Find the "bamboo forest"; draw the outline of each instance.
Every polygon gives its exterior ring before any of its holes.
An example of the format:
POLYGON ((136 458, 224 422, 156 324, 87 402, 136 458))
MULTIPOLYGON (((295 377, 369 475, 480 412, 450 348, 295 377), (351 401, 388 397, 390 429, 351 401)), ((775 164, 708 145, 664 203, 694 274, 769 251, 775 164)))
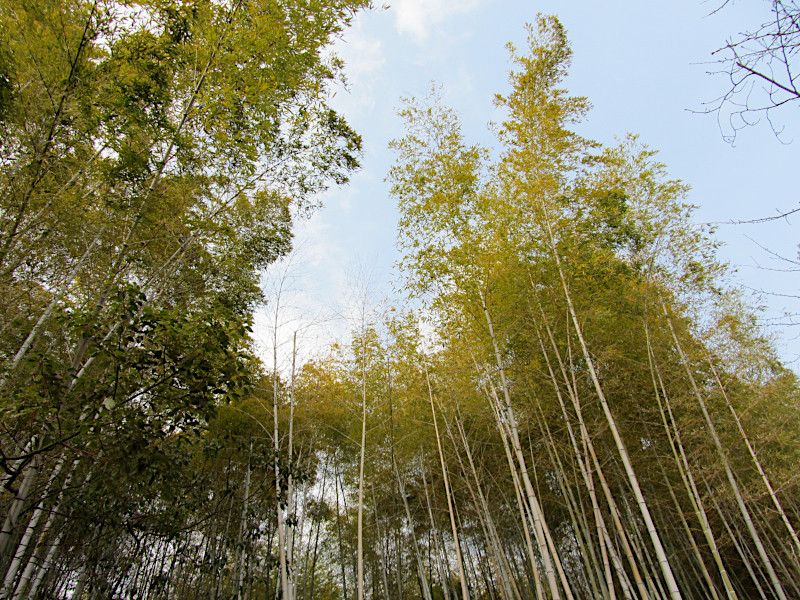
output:
POLYGON ((573 54, 559 18, 543 15, 527 26, 527 44, 511 47, 507 89, 494 100, 504 118, 492 125, 495 148, 472 142, 459 112, 449 107, 439 88, 398 102, 403 134, 390 143, 395 162, 385 176, 396 211, 402 300, 378 311, 363 302, 347 336, 307 357, 296 338, 289 367, 254 347, 254 310, 277 303, 261 286, 261 273, 291 252, 296 215, 314 210, 323 191, 347 184, 368 151, 359 135, 330 103, 330 86, 342 79, 344 65, 328 49, 370 2, 361 0, 0 0, 0 599, 99 600, 365 600, 786 600, 800 597, 800 391, 797 376, 759 326, 756 311, 733 282, 713 235, 695 222, 686 189, 637 136, 620 134, 617 145, 602 145, 577 133, 591 106, 564 86, 573 54))

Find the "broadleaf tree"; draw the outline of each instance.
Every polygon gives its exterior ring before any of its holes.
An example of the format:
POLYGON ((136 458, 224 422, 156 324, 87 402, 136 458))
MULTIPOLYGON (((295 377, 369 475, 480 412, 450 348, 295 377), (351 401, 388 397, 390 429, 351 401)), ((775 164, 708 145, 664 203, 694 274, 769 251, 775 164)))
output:
POLYGON ((261 299, 258 271, 290 250, 292 217, 314 206, 316 195, 330 185, 342 184, 359 164, 361 139, 327 104, 327 86, 340 76, 340 66, 325 49, 368 1, 124 2, 93 0, 10 2, 0 7, 2 104, 0 111, 0 386, 2 394, 0 442, 4 522, 0 539, 1 598, 34 596, 40 586, 87 585, 94 595, 114 592, 101 587, 99 540, 129 540, 132 532, 184 526, 162 494, 172 480, 167 464, 191 453, 218 405, 250 393, 261 372, 250 341, 253 309, 261 299), (95 553, 82 570, 52 570, 67 545, 80 553, 95 553))

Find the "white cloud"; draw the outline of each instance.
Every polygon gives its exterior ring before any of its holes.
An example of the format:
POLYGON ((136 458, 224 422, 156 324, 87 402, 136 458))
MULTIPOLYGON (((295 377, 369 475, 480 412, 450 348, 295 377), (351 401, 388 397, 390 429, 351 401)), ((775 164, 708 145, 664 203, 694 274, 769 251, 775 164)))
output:
POLYGON ((370 15, 363 13, 356 18, 354 24, 332 45, 331 52, 343 61, 348 90, 359 89, 359 94, 353 94, 340 88, 333 90, 332 106, 345 115, 374 110, 376 102, 375 97, 376 93, 373 82, 387 62, 382 40, 371 33, 365 21, 370 15))
POLYGON ((450 17, 455 15, 468 13, 478 6, 480 0, 397 0, 391 3, 396 16, 396 26, 399 34, 409 34, 418 42, 422 42, 427 39, 432 28, 438 25, 450 17))
POLYGON ((369 76, 380 69, 386 62, 381 40, 367 33, 363 24, 363 20, 358 19, 352 27, 344 33, 343 37, 334 44, 333 52, 345 61, 347 77, 353 79, 360 79, 369 76))
POLYGON ((447 97, 456 98, 471 94, 475 91, 471 74, 468 69, 461 67, 452 76, 448 77, 443 84, 444 92, 447 97))
POLYGON ((332 237, 331 227, 319 211, 309 218, 296 220, 294 248, 290 254, 268 268, 262 275, 261 286, 267 303, 256 312, 253 333, 257 351, 269 370, 273 367, 273 353, 277 353, 278 370, 288 377, 292 362, 293 337, 297 334, 297 364, 301 365, 308 360, 325 352, 330 343, 347 332, 338 316, 343 295, 342 282, 345 281, 347 253, 332 237))

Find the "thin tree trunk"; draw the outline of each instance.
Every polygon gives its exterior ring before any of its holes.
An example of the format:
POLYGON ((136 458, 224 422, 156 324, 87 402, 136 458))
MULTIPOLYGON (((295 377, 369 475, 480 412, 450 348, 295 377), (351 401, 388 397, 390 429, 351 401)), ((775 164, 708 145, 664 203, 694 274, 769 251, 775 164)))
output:
MULTIPOLYGON (((305 586, 307 575, 303 577, 303 596, 304 600, 314 599, 314 589, 318 551, 318 545, 320 532, 323 519, 319 518, 317 522, 316 531, 314 541, 312 559, 310 569, 311 573, 311 577, 309 594, 307 596, 305 586)), ((323 477, 320 495, 321 502, 325 502, 325 492, 327 481, 329 455, 326 454, 325 460, 325 464, 323 468, 323 477)), ((337 506, 337 523, 338 521, 338 504, 337 506)))
POLYGON ((485 536, 495 569, 502 586, 506 600, 510 600, 520 593, 512 588, 511 575, 508 571, 505 557, 489 506, 482 488, 474 462, 471 450, 460 417, 456 420, 457 429, 466 454, 471 473, 475 483, 475 491, 473 495, 477 498, 479 510, 478 514, 485 529, 485 536))
POLYGON ((469 600, 469 595, 464 567, 463 558, 454 514, 452 498, 447 470, 443 453, 434 404, 434 399, 427 370, 426 367, 426 379, 438 450, 444 482, 446 497, 452 532, 453 535, 462 594, 462 600, 469 600))
MULTIPOLYGON (((273 439, 275 458, 274 470, 276 499, 277 503, 277 527, 278 533, 280 586, 282 597, 289 600, 289 592, 286 554, 285 513, 282 501, 283 494, 281 488, 280 463, 280 445, 278 425, 278 407, 279 399, 277 359, 277 324, 276 322, 273 342, 273 439)), ((277 309, 276 311, 276 320, 277 322, 277 309)))
MULTIPOLYGON (((340 485, 337 464, 334 460, 335 478, 336 515, 336 526, 339 550, 339 563, 341 571, 342 583, 342 590, 343 600, 347 600, 347 581, 345 563, 346 565, 341 533, 341 520, 339 506, 339 493, 340 485)), ((345 515, 346 513, 346 506, 345 508, 345 515)))
POLYGON ((783 508, 771 483, 765 472, 749 439, 746 433, 739 417, 730 399, 710 356, 708 362, 710 366, 728 407, 736 423, 738 430, 744 441, 749 453, 766 488, 775 507, 779 514, 794 545, 794 557, 795 561, 800 560, 800 540, 796 531, 783 508))
POLYGON ((361 393, 362 411, 360 450, 359 472, 357 530, 357 600, 364 600, 364 575, 363 552, 363 542, 364 476, 366 445, 366 428, 367 410, 366 387, 366 354, 365 341, 363 337, 364 333, 362 330, 362 367, 361 393))
MULTIPOLYGON (((296 345, 297 332, 293 332, 292 361, 290 380, 290 399, 289 422, 288 445, 288 468, 286 499, 287 510, 290 515, 294 514, 294 503, 293 470, 294 466, 293 449, 294 418, 295 396, 295 374, 297 350, 296 345)), ((285 600, 295 600, 296 593, 295 584, 291 572, 287 567, 287 587, 285 600)), ((289 538, 289 544, 290 558, 293 558, 295 529, 292 529, 289 538)))
POLYGON ((649 335, 647 324, 645 322, 645 332, 648 349, 648 357, 654 389, 662 420, 675 460, 678 469, 695 513, 700 523, 707 544, 710 548, 729 600, 739 600, 730 580, 729 575, 720 555, 714 534, 712 530, 687 458, 684 449, 679 429, 672 413, 670 402, 656 362, 649 335), (667 414, 674 425, 674 437, 669 426, 667 414))
MULTIPOLYGON (((563 361, 548 325, 547 332, 557 358, 565 384, 568 389, 579 420, 581 437, 585 450, 583 456, 579 449, 566 406, 562 395, 547 351, 538 329, 537 335, 541 350, 548 368, 548 372, 556 394, 575 457, 591 500, 598 542, 600 547, 605 583, 602 595, 609 600, 616 600, 613 578, 605 538, 606 525, 597 500, 593 477, 589 463, 590 459, 588 447, 591 441, 585 432, 585 428, 577 399, 577 392, 573 387, 566 373, 563 361)), ((594 563, 598 562, 593 547, 589 544, 588 549, 594 563)))
POLYGON ((712 600, 720 600, 716 587, 705 564, 705 561, 698 547, 682 509, 667 477, 667 476, 662 464, 661 469, 665 484, 678 514, 679 518, 692 552, 700 568, 700 572, 708 587, 712 600))
MULTIPOLYGON (((502 390, 505 402, 504 408, 510 434, 510 439, 516 456, 534 525, 534 533, 540 548, 541 555, 545 570, 545 574, 553 600, 560 600, 561 597, 555 577, 554 561, 560 565, 560 559, 557 553, 551 557, 546 533, 547 525, 543 520, 542 512, 537 498, 529 478, 526 462, 523 455, 519 438, 516 418, 512 406, 502 358, 494 330, 494 326, 484 297, 481 292, 482 308, 486 319, 500 377, 502 390)), ((564 591, 568 600, 572 600, 572 595, 568 585, 564 591)))
POLYGON ((442 562, 442 555, 446 556, 446 552, 444 546, 444 542, 440 540, 433 514, 431 502, 426 479, 424 465, 421 470, 429 517, 433 542, 434 550, 436 557, 436 563, 442 585, 442 587, 445 598, 449 600, 451 596, 449 589, 450 570, 449 565, 446 561, 442 562))
POLYGON ((569 311, 589 373, 624 467, 640 511, 656 553, 662 573, 666 581, 672 600, 683 600, 667 557, 640 486, 628 453, 611 412, 588 350, 567 283, 550 222, 547 216, 547 228, 551 246, 558 270, 569 311))
POLYGON ((37 479, 40 460, 38 455, 33 457, 31 464, 25 471, 25 475, 22 482, 19 487, 8 511, 0 533, 0 556, 5 556, 8 543, 17 524, 17 520, 28 497, 30 489, 37 479))
POLYGON ((701 393, 691 372, 687 358, 678 339, 666 306, 662 303, 663 310, 671 333, 689 381, 700 406, 719 457, 723 464, 724 469, 738 506, 757 551, 766 570, 775 592, 780 600, 788 600, 770 558, 766 551, 744 500, 728 459, 701 393))
POLYGON ((374 485, 372 487, 372 494, 374 515, 376 527, 378 555, 379 563, 378 567, 381 572, 381 578, 383 585, 385 597, 388 600, 390 597, 390 589, 387 577, 387 563, 384 550, 382 546, 383 539, 375 494, 374 485))
POLYGON ((249 445, 248 459, 243 492, 242 511, 237 542, 237 546, 235 555, 234 574, 232 584, 232 597, 236 600, 241 600, 242 594, 244 566, 246 551, 245 535, 248 529, 247 524, 251 482, 251 467, 253 443, 251 438, 249 445))
POLYGON ((27 553, 34 533, 38 525, 38 523, 44 511, 43 505, 46 501, 51 487, 63 467, 64 459, 63 454, 57 462, 51 474, 45 487, 40 500, 34 510, 23 535, 18 545, 13 558, 6 572, 2 590, 0 590, 0 599, 10 598, 15 588, 14 583, 23 559, 27 553))
MULTIPOLYGON (((32 576, 38 560, 38 555, 53 526, 55 520, 59 513, 63 499, 64 492, 68 487, 79 462, 76 458, 72 463, 68 473, 65 478, 58 495, 50 510, 47 520, 40 533, 36 544, 25 568, 20 578, 16 591, 13 596, 14 600, 21 600, 27 586, 32 576)), ((84 483, 92 476, 90 471, 84 483)), ((53 542, 53 547, 57 546, 59 542, 53 542)), ((28 596, 33 597, 34 593, 32 591, 28 596)), ((57 538, 60 542, 60 533, 57 538)), ((64 460, 63 455, 60 461, 64 460)))
POLYGON ((397 481, 400 494, 403 503, 409 530, 410 530, 412 544, 416 561, 418 577, 423 597, 423 600, 432 600, 430 589, 427 578, 425 574, 422 558, 420 554, 412 518, 404 485, 395 461, 392 459, 393 467, 397 481))
POLYGON ((736 550, 742 561, 762 600, 768 600, 757 575, 754 570, 750 560, 739 541, 739 536, 733 532, 711 489, 706 481, 709 496, 736 550))
MULTIPOLYGON (((502 418, 499 398, 491 382, 491 395, 487 392, 486 394, 497 424, 511 474, 518 507, 520 514, 523 533, 526 545, 528 560, 533 578, 535 593, 537 600, 544 600, 544 596, 530 532, 529 524, 534 522, 533 516, 529 514, 531 509, 523 496, 523 489, 509 443, 511 434, 508 430, 508 423, 502 418)), ((540 553, 542 550, 539 545, 540 553)))
MULTIPOLYGON (((639 568, 629 545, 626 532, 622 524, 617 506, 605 477, 583 417, 582 409, 577 394, 577 386, 567 376, 565 365, 554 339, 552 332, 546 322, 543 321, 555 354, 577 418, 582 439, 586 453, 587 463, 590 458, 599 479, 617 534, 622 546, 641 597, 645 600, 648 596, 643 580, 640 575, 639 568)), ((565 422, 571 430, 570 422, 560 390, 549 362, 548 355, 544 347, 543 341, 539 339, 543 354, 546 358, 554 388, 564 415, 565 422)), ((591 472, 588 468, 584 469, 576 443, 572 449, 578 456, 587 488, 594 490, 591 472)), ((596 506, 595 515, 600 518, 601 536, 601 548, 606 545, 602 540, 610 539, 606 530, 604 521, 595 497, 594 502, 596 506)), ((614 594, 613 581, 610 572, 607 568, 607 577, 609 594, 614 594)), ((623 583, 624 571, 620 571, 621 563, 611 561, 615 566, 619 580, 623 583)), ((609 549, 613 554, 617 550, 609 545, 609 549)))

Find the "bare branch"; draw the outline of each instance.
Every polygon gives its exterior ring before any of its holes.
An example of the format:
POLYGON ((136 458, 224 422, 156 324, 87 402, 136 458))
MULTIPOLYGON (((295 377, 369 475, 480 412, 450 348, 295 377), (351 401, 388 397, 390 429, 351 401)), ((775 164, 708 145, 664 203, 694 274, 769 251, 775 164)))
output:
MULTIPOLYGON (((728 89, 719 98, 706 104, 706 109, 700 112, 716 112, 722 119, 727 119, 731 132, 722 135, 731 144, 740 129, 756 124, 761 120, 750 116, 764 113, 775 135, 780 139, 784 127, 775 127, 771 112, 784 105, 800 100, 800 91, 796 83, 800 66, 800 9, 794 0, 772 0, 770 9, 771 17, 755 29, 740 33, 712 54, 720 68, 710 74, 728 76, 728 89)), ((727 6, 724 1, 712 14, 727 6)))
POLYGON ((721 225, 733 225, 756 224, 764 223, 786 218, 791 215, 800 212, 800 207, 787 211, 774 216, 748 220, 735 220, 711 222, 704 223, 704 225, 716 226, 721 225))

